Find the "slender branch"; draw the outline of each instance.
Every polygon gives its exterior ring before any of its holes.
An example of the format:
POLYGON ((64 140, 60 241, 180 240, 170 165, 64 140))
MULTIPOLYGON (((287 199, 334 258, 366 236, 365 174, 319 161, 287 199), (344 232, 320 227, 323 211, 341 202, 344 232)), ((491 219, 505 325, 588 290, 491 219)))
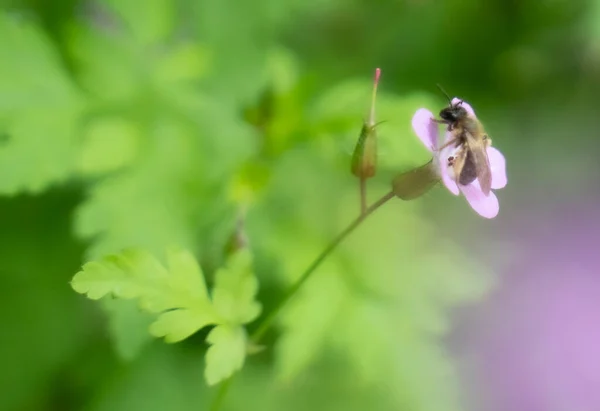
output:
POLYGON ((250 337, 251 341, 255 343, 259 340, 272 324, 274 320, 285 305, 297 292, 305 282, 309 279, 311 275, 334 249, 351 233, 371 214, 388 201, 394 197, 394 192, 389 192, 369 207, 358 217, 331 242, 304 272, 296 282, 291 286, 283 297, 279 302, 263 320, 259 324, 257 328, 250 337))
MULTIPOLYGON (((259 324, 257 328, 250 337, 250 343, 257 343, 260 339, 273 323, 275 319, 285 305, 298 291, 311 275, 320 265, 337 247, 346 237, 350 234, 369 216, 375 211, 395 196, 394 192, 389 192, 370 206, 363 209, 358 217, 336 237, 332 241, 316 258, 302 274, 298 280, 291 286, 280 301, 271 311, 259 324)), ((219 411, 226 396, 230 388, 232 380, 235 375, 222 382, 210 408, 211 411, 219 411)), ((361 184, 361 199, 366 198, 362 196, 362 188, 363 184, 361 184)), ((366 181, 362 178, 361 181, 366 181)))
POLYGON ((361 209, 360 214, 363 215, 366 213, 367 207, 367 202, 366 185, 367 179, 361 176, 359 179, 360 195, 360 202, 361 206, 360 211, 361 209))
POLYGON ((228 392, 235 374, 228 378, 220 384, 219 389, 215 397, 210 406, 210 411, 217 411, 221 409, 224 400, 228 392))

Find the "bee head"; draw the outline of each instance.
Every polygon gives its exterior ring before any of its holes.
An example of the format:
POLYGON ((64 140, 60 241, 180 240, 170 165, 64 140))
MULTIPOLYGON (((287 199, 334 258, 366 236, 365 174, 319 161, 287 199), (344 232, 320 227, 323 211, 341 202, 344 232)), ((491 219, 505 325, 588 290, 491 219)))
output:
POLYGON ((454 123, 468 116, 467 110, 462 107, 463 100, 459 100, 456 104, 452 104, 452 100, 446 91, 442 87, 441 85, 437 84, 437 86, 444 95, 448 100, 449 106, 441 110, 439 114, 442 119, 452 123, 454 123))
POLYGON ((445 120, 453 123, 466 117, 468 113, 464 107, 462 107, 462 101, 459 101, 458 103, 445 108, 441 110, 439 114, 441 118, 445 120))

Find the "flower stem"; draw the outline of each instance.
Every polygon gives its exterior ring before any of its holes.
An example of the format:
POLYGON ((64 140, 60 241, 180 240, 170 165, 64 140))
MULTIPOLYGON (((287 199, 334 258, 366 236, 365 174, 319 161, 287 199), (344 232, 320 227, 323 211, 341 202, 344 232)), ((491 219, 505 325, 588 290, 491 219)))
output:
POLYGON ((210 411, 219 411, 227 394, 231 385, 233 379, 235 375, 232 375, 221 383, 218 391, 214 399, 211 404, 210 411))
MULTIPOLYGON (((311 275, 320 265, 337 247, 346 237, 350 234, 369 216, 396 195, 391 191, 367 208, 363 209, 358 217, 348 226, 325 248, 302 274, 298 280, 291 286, 280 301, 260 323, 257 328, 250 337, 250 343, 256 343, 271 326, 279 313, 286 304, 298 291, 311 275)), ((221 407, 224 400, 231 385, 232 380, 235 375, 222 382, 210 409, 212 411, 218 411, 221 407)))
POLYGON ((251 342, 256 343, 264 334, 269 328, 281 310, 286 304, 297 292, 305 282, 309 279, 311 275, 338 245, 351 233, 370 215, 380 207, 395 196, 393 192, 389 192, 369 207, 362 213, 327 246, 317 257, 304 272, 300 277, 288 290, 280 301, 260 323, 257 328, 250 337, 251 342))
POLYGON ((365 214, 365 213, 367 209, 367 204, 366 183, 367 179, 361 176, 359 179, 360 203, 361 206, 360 211, 361 215, 365 214))

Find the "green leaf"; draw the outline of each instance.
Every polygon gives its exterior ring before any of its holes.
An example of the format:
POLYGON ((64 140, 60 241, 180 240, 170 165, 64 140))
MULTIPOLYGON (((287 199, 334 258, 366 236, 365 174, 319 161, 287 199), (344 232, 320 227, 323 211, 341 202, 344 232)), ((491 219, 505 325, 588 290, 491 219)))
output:
POLYGON ((211 345, 207 352, 206 357, 205 379, 209 385, 213 385, 229 377, 242 368, 246 354, 246 334, 243 327, 236 326, 222 325, 214 328, 208 335, 207 340, 211 345))
POLYGON ((137 124, 144 139, 140 143, 140 154, 134 162, 120 172, 111 175, 92 187, 88 199, 78 209, 75 228, 78 235, 93 242, 87 253, 92 259, 132 246, 144 248, 154 253, 162 252, 169 244, 180 244, 184 247, 196 247, 198 227, 214 223, 214 213, 221 213, 228 206, 225 202, 223 180, 228 178, 229 172, 245 154, 245 136, 232 126, 232 122, 222 116, 225 129, 215 129, 215 135, 220 135, 220 130, 232 138, 209 139, 209 130, 200 136, 193 133, 199 129, 159 115, 146 124, 137 124), (224 158, 221 162, 208 161, 207 157, 224 158), (235 144, 231 143, 233 138, 242 138, 235 144))
POLYGON ((109 172, 119 170, 133 163, 139 152, 141 139, 139 127, 124 119, 118 118, 97 118, 88 125, 81 147, 77 163, 78 171, 84 175, 100 175, 109 172))
MULTIPOLYGON (((123 299, 137 299, 142 311, 159 314, 157 318, 150 326, 149 331, 154 337, 164 337, 166 342, 171 343, 181 341, 207 325, 217 325, 206 338, 211 345, 206 356, 206 377, 209 384, 215 384, 242 367, 247 350, 245 329, 240 326, 259 316, 261 305, 255 300, 258 284, 252 270, 252 255, 248 249, 241 249, 230 256, 225 267, 218 270, 211 301, 209 297, 202 272, 197 262, 189 252, 178 249, 170 249, 167 253, 167 267, 163 266, 151 253, 137 249, 129 249, 115 255, 110 255, 100 260, 85 264, 72 280, 74 290, 95 300, 109 295, 123 299)), ((126 331, 130 339, 128 344, 118 342, 117 346, 130 358, 134 355, 131 351, 139 348, 145 341, 126 331)), ((135 318, 121 316, 118 311, 116 318, 124 318, 128 324, 139 325, 135 318)), ((114 327, 124 323, 112 321, 114 327)))
POLYGON ((152 334, 160 337, 164 335, 169 342, 180 341, 207 325, 217 323, 217 318, 209 300, 203 276, 193 256, 186 251, 171 249, 167 253, 168 270, 149 253, 141 250, 129 249, 117 255, 110 255, 99 261, 85 264, 82 270, 74 276, 72 283, 74 290, 87 296, 91 299, 99 299, 110 293, 117 298, 130 299, 138 299, 140 307, 145 311, 153 313, 161 313, 157 320, 151 327, 152 334), (183 309, 185 314, 174 314, 183 309))
POLYGON ((130 361, 134 359, 142 348, 152 340, 152 336, 148 334, 147 330, 154 320, 154 315, 141 311, 136 301, 132 300, 112 299, 103 299, 102 305, 108 315, 108 328, 112 335, 119 335, 121 338, 113 338, 111 342, 114 348, 121 358, 130 361))
MULTIPOLYGON (((162 15, 165 8, 174 9, 172 3, 156 0, 137 13, 135 2, 111 2, 122 23, 110 26, 98 24, 97 19, 73 27, 67 45, 80 84, 88 91, 94 104, 76 163, 77 170, 86 177, 103 178, 93 181, 88 190, 89 194, 76 213, 75 228, 76 234, 90 243, 86 253, 91 260, 130 247, 139 247, 158 254, 170 244, 179 244, 187 248, 202 248, 203 243, 211 244, 212 231, 223 214, 229 211, 224 184, 254 149, 256 142, 251 129, 241 121, 238 106, 220 100, 201 89, 201 82, 211 65, 210 50, 189 38, 164 42, 170 17, 162 15)), ((122 338, 118 333, 113 338, 122 338)))
POLYGON ((67 46, 73 59, 79 70, 79 81, 85 89, 91 93, 96 99, 113 103, 120 103, 134 99, 139 91, 142 82, 147 76, 146 72, 147 68, 139 59, 135 44, 127 37, 118 32, 111 36, 103 35, 88 25, 81 24, 72 26, 67 46))
POLYGON ((178 309, 173 311, 169 311, 161 314, 155 322, 151 324, 149 330, 152 335, 156 337, 164 337, 166 343, 173 343, 181 341, 193 334, 200 329, 207 325, 214 323, 215 319, 213 311, 207 311, 188 309, 178 309))
POLYGON ((168 0, 151 0, 145 1, 143 7, 135 0, 105 0, 109 7, 117 13, 127 28, 137 40, 145 44, 152 44, 165 39, 175 25, 175 8, 172 1, 168 0))
POLYGON ((69 178, 73 172, 78 124, 84 105, 84 101, 71 82, 63 68, 60 60, 51 43, 38 28, 28 22, 0 13, 0 38, 10 40, 4 41, 0 50, 0 59, 3 63, 0 67, 0 134, 2 138, 0 145, 0 193, 13 194, 23 191, 38 192, 50 185, 62 182, 69 178))
MULTIPOLYGON (((79 69, 78 73, 80 82, 99 101, 111 104, 125 104, 125 111, 132 107, 148 108, 154 105, 174 105, 177 110, 184 109, 190 112, 198 105, 200 80, 206 77, 212 64, 210 50, 198 43, 188 40, 171 42, 166 45, 161 42, 170 30, 170 24, 152 34, 152 27, 142 27, 146 22, 137 16, 141 9, 135 2, 119 2, 111 0, 119 15, 134 22, 126 21, 125 27, 108 30, 95 24, 74 25, 71 29, 68 47, 74 61, 79 69)), ((164 18, 159 9, 164 8, 172 9, 170 2, 162 0, 152 0, 150 7, 144 7, 143 11, 154 14, 159 18, 164 18)))
POLYGON ((256 293, 258 289, 258 282, 252 271, 252 255, 248 249, 242 249, 231 256, 226 266, 218 270, 215 281, 215 287, 212 294, 213 302, 215 309, 222 319, 223 322, 229 324, 244 324, 249 322, 256 318, 260 313, 262 307, 255 300, 256 293))

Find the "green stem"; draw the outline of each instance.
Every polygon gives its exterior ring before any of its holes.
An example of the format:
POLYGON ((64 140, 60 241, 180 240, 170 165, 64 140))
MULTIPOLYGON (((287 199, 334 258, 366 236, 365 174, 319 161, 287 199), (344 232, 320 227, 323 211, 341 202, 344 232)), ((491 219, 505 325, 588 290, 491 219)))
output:
POLYGON ((367 208, 367 204, 366 183, 366 178, 361 176, 359 179, 360 197, 361 215, 362 215, 366 212, 367 208))
MULTIPOLYGON (((346 237, 350 234, 369 216, 375 211, 395 196, 394 192, 389 192, 377 201, 367 208, 322 251, 308 268, 304 271, 300 277, 288 290, 280 301, 271 311, 259 324, 257 328, 250 337, 250 342, 256 344, 273 323, 278 314, 286 304, 298 291, 311 275, 320 265, 337 247, 346 237)), ((211 411, 219 411, 231 385, 232 380, 235 376, 232 376, 220 384, 219 390, 210 408, 211 411)))
POLYGON ((251 342, 257 343, 264 334, 269 328, 281 310, 285 305, 297 292, 319 266, 340 243, 351 233, 369 216, 380 207, 395 196, 393 192, 389 192, 369 207, 362 213, 330 243, 304 272, 300 277, 288 290, 280 301, 260 323, 250 338, 251 342))
POLYGON ((233 379, 235 375, 233 375, 221 383, 218 391, 214 399, 211 404, 210 411, 218 411, 221 407, 231 385, 233 379))

